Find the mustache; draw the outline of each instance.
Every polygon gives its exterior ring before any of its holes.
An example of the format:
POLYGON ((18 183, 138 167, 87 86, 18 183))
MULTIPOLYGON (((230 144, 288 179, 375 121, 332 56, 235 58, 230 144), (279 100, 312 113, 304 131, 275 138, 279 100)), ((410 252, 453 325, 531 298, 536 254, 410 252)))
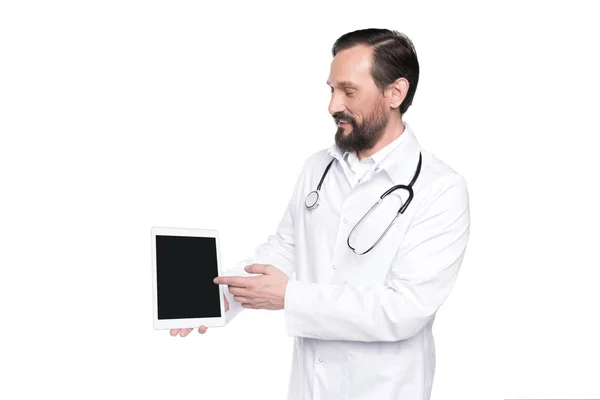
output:
POLYGON ((332 115, 336 123, 340 122, 338 121, 340 120, 344 120, 353 124, 354 120, 352 117, 342 113, 336 113, 332 115))

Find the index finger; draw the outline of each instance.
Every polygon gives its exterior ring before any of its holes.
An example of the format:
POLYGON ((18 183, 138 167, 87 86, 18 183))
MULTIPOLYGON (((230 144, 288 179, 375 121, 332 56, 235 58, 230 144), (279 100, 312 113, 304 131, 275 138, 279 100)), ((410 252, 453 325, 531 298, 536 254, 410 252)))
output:
POLYGON ((213 281, 214 283, 230 285, 230 286, 241 287, 246 287, 250 284, 249 279, 251 279, 251 277, 242 277, 226 276, 222 276, 220 277, 216 277, 213 281))

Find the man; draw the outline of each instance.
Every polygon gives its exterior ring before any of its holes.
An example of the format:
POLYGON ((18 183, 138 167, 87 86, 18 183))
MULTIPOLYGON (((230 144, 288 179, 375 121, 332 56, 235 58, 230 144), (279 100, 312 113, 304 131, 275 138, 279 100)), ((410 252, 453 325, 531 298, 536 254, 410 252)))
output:
MULTIPOLYGON (((227 284, 228 321, 245 308, 283 310, 288 334, 295 337, 288 399, 430 399, 435 365, 435 355, 432 328, 436 312, 452 288, 464 255, 470 232, 469 198, 465 179, 437 157, 421 148, 412 129, 402 118, 414 98, 419 76, 419 66, 412 42, 402 33, 381 29, 367 29, 344 34, 335 43, 328 83, 332 92, 329 110, 337 125, 335 144, 312 155, 305 163, 284 216, 275 234, 257 248, 254 255, 214 280, 218 284, 227 284), (395 188, 376 208, 371 208, 390 188, 395 188), (318 197, 318 207, 312 206, 318 197)), ((186 336, 192 329, 170 331, 172 335, 186 336)), ((207 332, 203 325, 198 332, 207 332)))

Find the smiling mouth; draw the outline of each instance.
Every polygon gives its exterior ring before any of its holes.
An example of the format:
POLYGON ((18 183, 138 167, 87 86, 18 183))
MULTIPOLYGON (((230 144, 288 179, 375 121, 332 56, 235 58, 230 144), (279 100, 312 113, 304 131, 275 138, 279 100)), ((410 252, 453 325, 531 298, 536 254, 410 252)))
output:
POLYGON ((340 119, 338 120, 337 121, 337 125, 341 127, 342 126, 344 126, 350 123, 346 120, 340 119))

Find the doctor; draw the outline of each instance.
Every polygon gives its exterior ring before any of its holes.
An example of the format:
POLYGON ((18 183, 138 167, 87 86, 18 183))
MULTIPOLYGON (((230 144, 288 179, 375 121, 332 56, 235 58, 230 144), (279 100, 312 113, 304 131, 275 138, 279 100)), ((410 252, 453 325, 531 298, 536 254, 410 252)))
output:
MULTIPOLYGON (((414 98, 419 76, 419 66, 413 43, 403 34, 385 29, 368 29, 346 33, 336 41, 332 50, 333 58, 327 83, 331 88, 329 111, 337 125, 334 146, 315 153, 306 160, 285 213, 275 234, 257 248, 254 255, 215 279, 215 284, 227 284, 228 321, 245 309, 283 310, 287 332, 294 340, 288 399, 331 399, 424 400, 430 398, 435 366, 435 354, 432 327, 437 311, 452 289, 465 253, 470 231, 469 197, 465 179, 444 162, 421 147, 412 128, 403 118, 414 98)), ((171 330, 171 335, 186 336, 192 329, 171 330)), ((203 325, 198 332, 207 332, 203 325)))

